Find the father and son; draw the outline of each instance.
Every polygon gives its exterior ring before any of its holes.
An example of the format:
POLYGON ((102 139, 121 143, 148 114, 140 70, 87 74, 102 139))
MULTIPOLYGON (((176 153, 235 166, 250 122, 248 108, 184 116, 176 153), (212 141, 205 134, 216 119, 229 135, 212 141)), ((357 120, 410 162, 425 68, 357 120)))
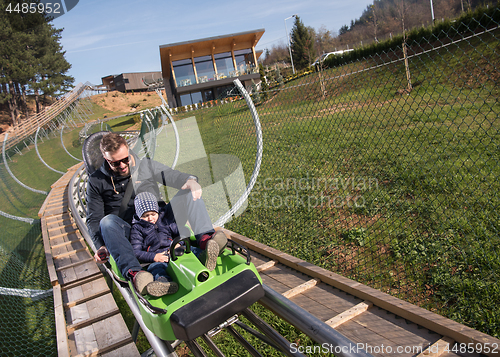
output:
POLYGON ((106 263, 111 253, 123 277, 132 281, 136 289, 142 294, 147 294, 158 297, 178 291, 178 285, 167 274, 166 270, 169 260, 169 251, 178 247, 171 247, 172 240, 179 236, 183 238, 190 237, 192 229, 196 239, 196 246, 191 249, 210 272, 215 269, 218 255, 225 249, 227 238, 222 231, 215 232, 204 203, 201 198, 202 190, 196 176, 181 172, 148 158, 140 159, 130 150, 126 140, 118 134, 113 132, 103 135, 100 144, 100 150, 104 159, 102 166, 90 175, 87 185, 87 226, 96 250, 94 257, 97 263, 106 263), (166 205, 160 198, 158 183, 178 189, 178 193, 166 205), (141 263, 151 263, 146 270, 142 270, 141 263), (186 225, 188 221, 191 229, 186 225))

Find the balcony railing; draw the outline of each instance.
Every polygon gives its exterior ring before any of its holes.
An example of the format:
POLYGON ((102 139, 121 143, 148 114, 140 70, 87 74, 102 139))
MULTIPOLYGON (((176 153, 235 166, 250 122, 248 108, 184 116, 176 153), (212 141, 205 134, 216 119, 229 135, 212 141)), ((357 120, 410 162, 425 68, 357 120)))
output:
POLYGON ((176 80, 177 87, 183 87, 201 83, 203 83, 220 80, 227 78, 232 78, 250 74, 258 73, 259 71, 258 67, 254 66, 241 66, 239 70, 235 70, 227 72, 214 73, 210 76, 208 75, 204 75, 198 76, 197 81, 195 81, 195 77, 191 76, 188 78, 184 78, 176 80))

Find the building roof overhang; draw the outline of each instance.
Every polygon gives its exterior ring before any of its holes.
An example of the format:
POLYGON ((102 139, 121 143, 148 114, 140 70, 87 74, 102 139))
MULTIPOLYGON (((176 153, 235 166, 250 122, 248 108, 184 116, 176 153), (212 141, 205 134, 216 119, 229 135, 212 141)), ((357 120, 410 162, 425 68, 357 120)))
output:
POLYGON ((227 52, 255 47, 265 31, 263 28, 256 30, 225 35, 195 40, 162 45, 160 47, 160 54, 162 73, 164 78, 170 78, 170 68, 171 62, 179 60, 227 52))

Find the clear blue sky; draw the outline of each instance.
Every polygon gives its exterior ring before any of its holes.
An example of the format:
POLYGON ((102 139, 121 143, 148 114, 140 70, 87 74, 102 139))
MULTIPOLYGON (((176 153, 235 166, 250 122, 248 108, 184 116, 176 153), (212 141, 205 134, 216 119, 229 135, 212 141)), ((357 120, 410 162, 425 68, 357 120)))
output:
MULTIPOLYGON (((75 84, 88 81, 94 84, 101 84, 101 78, 107 75, 131 72, 160 71, 159 45, 161 45, 265 28, 265 33, 257 46, 258 51, 270 47, 274 44, 286 44, 286 36, 284 19, 294 14, 298 14, 304 24, 317 30, 322 26, 331 31, 338 32, 340 27, 360 17, 364 10, 373 0, 271 0, 233 1, 221 0, 217 1, 185 0, 81 0, 72 10, 52 21, 56 28, 64 28, 61 41, 68 61, 72 66, 69 72, 75 79, 75 84)), ((288 31, 293 27, 294 18, 286 20, 288 31)))

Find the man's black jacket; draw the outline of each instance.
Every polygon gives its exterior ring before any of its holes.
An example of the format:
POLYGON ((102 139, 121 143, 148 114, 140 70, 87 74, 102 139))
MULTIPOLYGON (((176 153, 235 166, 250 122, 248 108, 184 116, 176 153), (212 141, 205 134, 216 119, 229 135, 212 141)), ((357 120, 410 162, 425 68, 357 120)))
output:
POLYGON ((126 210, 122 217, 126 222, 131 223, 135 211, 134 206, 134 199, 136 194, 143 192, 152 192, 160 199, 160 195, 157 183, 180 189, 192 175, 180 172, 160 163, 146 158, 139 161, 137 157, 133 155, 133 161, 137 164, 130 164, 131 176, 123 177, 114 176, 106 160, 105 160, 100 168, 90 175, 87 186, 87 214, 86 223, 93 242, 97 250, 104 244, 100 231, 99 225, 102 218, 109 214, 119 215, 120 208, 126 189, 129 179, 131 177, 134 189, 126 210))

